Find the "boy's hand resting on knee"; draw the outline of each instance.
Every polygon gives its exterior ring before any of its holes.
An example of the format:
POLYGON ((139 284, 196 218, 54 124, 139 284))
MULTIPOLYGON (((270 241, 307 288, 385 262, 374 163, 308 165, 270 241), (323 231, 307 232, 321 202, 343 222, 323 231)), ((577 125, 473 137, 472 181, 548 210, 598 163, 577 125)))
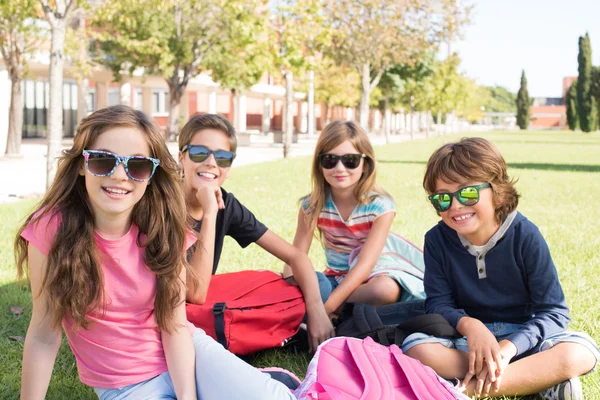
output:
POLYGON ((459 322, 457 326, 459 332, 466 336, 469 350, 469 368, 463 380, 464 386, 467 386, 474 376, 483 376, 482 372, 485 366, 487 370, 486 378, 489 374, 489 378, 492 384, 503 371, 503 369, 498 368, 502 365, 501 358, 500 346, 492 332, 480 321, 476 319, 468 317, 463 317, 459 322))

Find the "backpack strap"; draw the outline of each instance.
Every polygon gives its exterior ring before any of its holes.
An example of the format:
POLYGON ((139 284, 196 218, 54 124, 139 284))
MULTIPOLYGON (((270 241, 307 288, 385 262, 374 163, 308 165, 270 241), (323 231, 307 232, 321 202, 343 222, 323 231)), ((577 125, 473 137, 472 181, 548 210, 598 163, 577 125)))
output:
POLYGON ((219 303, 215 303, 213 307, 212 312, 214 316, 214 323, 216 338, 219 343, 226 349, 228 349, 228 343, 225 334, 225 328, 224 313, 227 306, 225 302, 221 302, 219 303))
POLYGON ((387 377, 387 374, 380 360, 379 361, 373 351, 373 345, 378 346, 370 337, 362 341, 351 340, 347 341, 350 352, 354 358, 356 367, 360 370, 365 382, 365 388, 360 400, 381 399, 394 399, 394 388, 387 377))

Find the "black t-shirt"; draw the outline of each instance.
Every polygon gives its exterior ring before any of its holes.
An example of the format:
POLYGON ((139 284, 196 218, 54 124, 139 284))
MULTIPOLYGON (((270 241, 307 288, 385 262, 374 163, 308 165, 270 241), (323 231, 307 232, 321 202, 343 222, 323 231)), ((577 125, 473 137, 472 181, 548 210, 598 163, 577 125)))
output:
MULTIPOLYGON (((244 248, 260 239, 268 229, 264 224, 257 220, 255 216, 230 193, 221 188, 225 208, 218 211, 216 223, 215 242, 213 268, 212 274, 215 274, 217 269, 224 242, 225 235, 228 235, 235 239, 242 248, 244 248)), ((194 229, 199 232, 203 221, 196 220, 194 229)), ((188 258, 192 255, 188 252, 188 258)))

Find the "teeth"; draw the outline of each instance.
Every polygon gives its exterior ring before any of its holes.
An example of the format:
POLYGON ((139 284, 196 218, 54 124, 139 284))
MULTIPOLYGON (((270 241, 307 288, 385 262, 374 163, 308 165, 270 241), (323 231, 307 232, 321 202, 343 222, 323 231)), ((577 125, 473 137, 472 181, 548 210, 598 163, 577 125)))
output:
POLYGON ((216 177, 216 175, 211 173, 201 172, 197 174, 200 175, 198 176, 205 177, 211 179, 215 179, 216 177))
POLYGON ((474 215, 472 214, 469 214, 465 215, 458 217, 453 218, 458 221, 466 220, 467 219, 472 217, 474 215))
POLYGON ((115 194, 121 194, 123 195, 128 193, 128 191, 120 189, 112 188, 104 188, 104 190, 110 193, 115 194))

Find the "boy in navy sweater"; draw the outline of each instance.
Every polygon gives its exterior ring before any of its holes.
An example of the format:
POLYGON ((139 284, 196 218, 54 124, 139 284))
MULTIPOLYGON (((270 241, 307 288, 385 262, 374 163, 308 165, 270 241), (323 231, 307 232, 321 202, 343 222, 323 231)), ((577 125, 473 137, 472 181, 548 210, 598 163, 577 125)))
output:
POLYGON ((488 396, 538 394, 538 398, 557 399, 583 399, 581 385, 577 377, 594 369, 600 354, 596 343, 586 334, 566 331, 570 318, 562 289, 547 244, 536 226, 516 210, 519 196, 507 172, 506 163, 496 147, 483 138, 467 138, 442 146, 429 158, 423 184, 431 202, 442 220, 425 235, 425 269, 426 312, 443 314, 463 337, 458 339, 440 338, 417 333, 410 336, 402 343, 405 353, 431 367, 445 379, 459 378, 469 395, 488 396))

